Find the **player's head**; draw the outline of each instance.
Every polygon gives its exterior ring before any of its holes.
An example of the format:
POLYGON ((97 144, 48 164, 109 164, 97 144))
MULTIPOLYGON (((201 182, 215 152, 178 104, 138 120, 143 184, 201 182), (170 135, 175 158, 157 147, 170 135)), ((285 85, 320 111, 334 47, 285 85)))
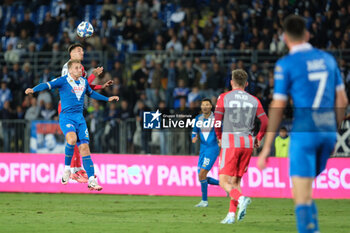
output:
POLYGON ((68 63, 68 71, 70 75, 74 78, 77 78, 81 76, 82 74, 81 64, 80 60, 70 60, 68 63))
POLYGON ((84 56, 84 51, 83 47, 80 43, 76 43, 74 44, 73 44, 69 46, 68 51, 70 55, 70 59, 73 60, 77 60, 82 61, 84 56))
POLYGON ((247 80, 248 78, 248 74, 242 69, 237 69, 232 71, 232 77, 231 84, 232 88, 239 88, 244 89, 248 84, 247 80))
POLYGON ((286 17, 283 23, 284 34, 284 38, 285 42, 289 48, 293 45, 297 43, 302 43, 308 40, 308 35, 309 35, 306 29, 306 24, 304 18, 301 17, 296 15, 288 15, 290 16, 286 17))
POLYGON ((209 114, 211 112, 212 108, 212 103, 210 99, 208 98, 204 98, 203 100, 202 98, 201 105, 201 110, 203 113, 204 114, 209 114))

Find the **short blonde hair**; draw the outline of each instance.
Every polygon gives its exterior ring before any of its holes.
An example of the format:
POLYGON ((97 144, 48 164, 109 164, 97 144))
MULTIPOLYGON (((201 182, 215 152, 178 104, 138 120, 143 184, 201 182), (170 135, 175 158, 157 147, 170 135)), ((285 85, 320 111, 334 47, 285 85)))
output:
POLYGON ((245 87, 245 85, 247 81, 248 77, 248 74, 242 69, 237 69, 232 71, 232 80, 238 85, 242 87, 245 87))
POLYGON ((73 64, 77 63, 81 64, 81 62, 80 61, 75 59, 76 60, 70 60, 67 65, 68 67, 69 70, 73 64))

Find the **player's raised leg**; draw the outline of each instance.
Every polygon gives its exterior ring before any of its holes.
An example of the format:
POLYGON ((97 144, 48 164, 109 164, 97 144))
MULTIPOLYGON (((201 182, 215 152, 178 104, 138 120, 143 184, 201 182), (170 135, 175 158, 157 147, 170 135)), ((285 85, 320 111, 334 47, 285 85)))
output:
POLYGON ((70 167, 74 151, 74 148, 77 140, 77 136, 75 132, 68 132, 66 135, 67 145, 66 143, 65 152, 65 168, 63 176, 61 180, 62 185, 63 184, 67 184, 69 180, 71 174, 71 170, 70 167))

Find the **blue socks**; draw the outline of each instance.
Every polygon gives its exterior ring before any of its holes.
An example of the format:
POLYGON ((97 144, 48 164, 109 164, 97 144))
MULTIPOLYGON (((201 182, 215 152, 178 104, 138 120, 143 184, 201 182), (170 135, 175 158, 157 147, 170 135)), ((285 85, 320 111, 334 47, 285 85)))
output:
POLYGON ((74 153, 74 149, 75 145, 71 145, 67 143, 65 147, 65 164, 66 166, 70 166, 72 158, 74 153))
POLYGON ((303 204, 301 205, 296 205, 295 209, 297 224, 297 228, 299 233, 313 233, 316 229, 315 223, 314 223, 312 207, 311 205, 303 204))
POLYGON ((92 176, 94 176, 94 166, 90 155, 82 157, 83 165, 86 172, 89 178, 92 176))
POLYGON ((219 185, 219 181, 213 178, 209 177, 207 177, 207 180, 209 184, 214 185, 219 185))
POLYGON ((207 196, 208 182, 206 178, 205 180, 201 180, 200 182, 201 184, 202 200, 203 201, 207 201, 207 199, 208 201, 207 196))
POLYGON ((313 200, 311 204, 312 214, 312 219, 315 225, 315 231, 319 231, 318 217, 318 213, 316 205, 314 201, 313 200))

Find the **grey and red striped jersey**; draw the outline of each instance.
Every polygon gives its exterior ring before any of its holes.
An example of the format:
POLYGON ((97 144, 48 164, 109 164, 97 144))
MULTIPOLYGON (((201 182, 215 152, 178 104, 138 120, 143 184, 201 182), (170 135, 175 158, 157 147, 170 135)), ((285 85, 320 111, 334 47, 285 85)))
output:
POLYGON ((215 121, 222 121, 221 128, 214 128, 218 139, 221 139, 221 144, 222 148, 254 148, 254 132, 256 117, 261 121, 261 126, 257 138, 260 141, 263 137, 265 133, 268 119, 260 102, 257 98, 253 96, 241 89, 235 89, 231 91, 221 94, 218 99, 215 111, 215 121))

